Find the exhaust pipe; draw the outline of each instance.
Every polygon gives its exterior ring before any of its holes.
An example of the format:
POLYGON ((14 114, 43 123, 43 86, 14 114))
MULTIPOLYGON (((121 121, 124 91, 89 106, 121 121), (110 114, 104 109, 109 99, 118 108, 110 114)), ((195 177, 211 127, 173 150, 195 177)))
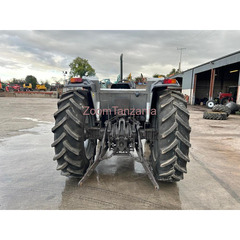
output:
POLYGON ((122 82, 123 78, 123 54, 121 54, 120 57, 120 82, 122 82))

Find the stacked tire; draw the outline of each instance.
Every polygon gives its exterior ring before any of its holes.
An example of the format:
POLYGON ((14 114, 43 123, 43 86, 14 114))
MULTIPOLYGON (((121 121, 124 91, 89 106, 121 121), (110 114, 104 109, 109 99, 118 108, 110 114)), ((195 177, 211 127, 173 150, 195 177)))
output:
POLYGON ((219 104, 212 106, 212 110, 206 110, 203 115, 204 120, 205 119, 214 120, 227 120, 227 119, 231 112, 231 109, 228 107, 224 105, 219 104))
POLYGON ((240 109, 240 105, 239 105, 234 102, 230 102, 225 105, 231 110, 231 114, 235 114, 237 110, 238 112, 240 109))
POLYGON ((213 113, 214 112, 225 112, 227 114, 227 118, 231 113, 231 109, 225 105, 218 104, 216 105, 212 108, 213 113))
POLYGON ((203 115, 204 120, 205 119, 214 120, 227 120, 227 116, 228 117, 226 112, 219 112, 205 111, 203 115))

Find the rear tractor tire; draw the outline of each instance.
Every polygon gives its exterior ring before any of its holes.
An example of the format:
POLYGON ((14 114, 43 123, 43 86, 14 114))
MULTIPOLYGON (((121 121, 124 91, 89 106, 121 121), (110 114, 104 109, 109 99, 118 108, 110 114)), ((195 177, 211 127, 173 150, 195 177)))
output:
POLYGON ((63 94, 58 102, 58 111, 54 114, 55 122, 55 126, 51 129, 54 134, 54 141, 52 145, 55 149, 55 155, 53 160, 57 160, 57 170, 61 170, 62 175, 67 176, 81 178, 85 173, 89 165, 90 161, 94 159, 95 154, 96 144, 96 140, 86 139, 85 132, 86 134, 86 127, 94 126, 95 122, 95 119, 93 115, 84 115, 84 106, 90 106, 86 96, 76 91, 69 91, 63 94))
POLYGON ((156 110, 157 114, 154 116, 152 116, 152 125, 157 129, 158 135, 157 140, 152 143, 151 150, 151 162, 155 178, 158 181, 175 182, 183 179, 183 175, 187 172, 186 164, 190 161, 188 155, 189 154, 190 142, 189 143, 191 129, 189 125, 189 113, 187 109, 187 103, 184 98, 183 94, 174 91, 164 90, 158 92, 157 100, 156 105, 156 110))

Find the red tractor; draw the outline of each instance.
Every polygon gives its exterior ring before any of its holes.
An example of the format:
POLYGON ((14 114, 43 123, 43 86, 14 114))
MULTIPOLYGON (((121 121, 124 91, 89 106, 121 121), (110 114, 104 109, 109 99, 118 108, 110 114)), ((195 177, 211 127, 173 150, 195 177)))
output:
POLYGON ((16 84, 15 83, 12 87, 10 84, 7 84, 6 89, 5 87, 6 92, 20 91, 20 87, 21 89, 20 85, 16 84))
POLYGON ((21 89, 20 85, 16 84, 12 85, 14 86, 11 86, 14 91, 20 91, 20 87, 21 89))
POLYGON ((1 80, 0 78, 0 92, 3 91, 4 91, 3 84, 2 86, 1 80))
POLYGON ((229 91, 230 92, 226 93, 219 92, 219 96, 213 100, 209 100, 206 102, 206 106, 209 108, 211 108, 216 104, 220 104, 225 105, 229 102, 235 102, 236 100, 237 91, 237 87, 233 86, 231 87, 229 87, 229 91))
POLYGON ((226 105, 228 102, 233 101, 234 101, 233 96, 233 94, 231 93, 221 93, 220 91, 219 96, 219 98, 216 98, 216 101, 221 104, 224 105, 226 105))

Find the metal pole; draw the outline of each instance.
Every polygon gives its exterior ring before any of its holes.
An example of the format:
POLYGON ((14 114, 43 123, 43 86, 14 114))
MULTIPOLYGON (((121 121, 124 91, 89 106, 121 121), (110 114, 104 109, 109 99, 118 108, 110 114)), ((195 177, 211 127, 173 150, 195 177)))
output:
POLYGON ((179 72, 181 72, 181 66, 182 54, 182 50, 185 50, 187 48, 177 48, 177 50, 180 50, 180 57, 179 68, 179 72))
POLYGON ((120 82, 122 82, 123 78, 123 54, 121 54, 120 57, 120 82))
POLYGON ((63 78, 64 76, 63 83, 65 86, 67 84, 67 80, 65 79, 67 72, 68 71, 62 71, 63 73, 63 78))

